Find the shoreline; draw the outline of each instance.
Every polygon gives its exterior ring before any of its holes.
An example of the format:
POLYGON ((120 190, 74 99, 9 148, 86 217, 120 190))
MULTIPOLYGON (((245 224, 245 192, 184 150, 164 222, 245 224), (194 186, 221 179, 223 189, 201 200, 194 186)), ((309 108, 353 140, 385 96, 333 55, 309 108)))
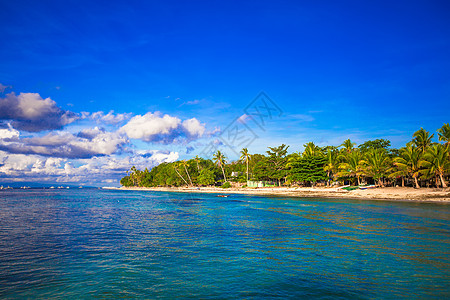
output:
POLYGON ((450 188, 442 189, 425 188, 419 189, 415 189, 411 187, 390 187, 348 191, 337 188, 309 188, 297 187, 293 188, 289 187, 259 188, 228 188, 226 189, 215 187, 134 187, 106 188, 103 189, 142 191, 178 192, 191 193, 214 193, 223 195, 236 194, 271 196, 281 196, 307 198, 353 199, 366 200, 400 201, 417 202, 450 203, 450 188))

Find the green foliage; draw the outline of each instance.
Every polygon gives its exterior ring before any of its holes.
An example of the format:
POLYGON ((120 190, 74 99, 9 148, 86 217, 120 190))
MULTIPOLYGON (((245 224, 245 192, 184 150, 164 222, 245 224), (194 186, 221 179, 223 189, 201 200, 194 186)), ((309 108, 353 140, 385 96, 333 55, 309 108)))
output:
POLYGON ((198 184, 203 185, 211 185, 215 183, 215 177, 214 172, 208 169, 204 169, 202 170, 201 170, 199 175, 198 178, 198 184))
POLYGON ((448 150, 444 145, 440 144, 432 144, 424 155, 422 161, 421 159, 420 165, 425 168, 422 170, 422 174, 428 174, 436 176, 436 180, 438 177, 441 182, 442 187, 448 187, 443 177, 446 172, 450 171, 450 161, 448 158, 448 150))
POLYGON ((318 156, 323 155, 322 149, 316 145, 312 142, 308 142, 310 143, 304 144, 304 148, 303 156, 318 156))
POLYGON ((400 150, 400 156, 395 159, 395 166, 401 171, 406 173, 414 178, 416 188, 419 188, 420 186, 418 182, 418 178, 420 174, 420 164, 422 155, 419 149, 412 144, 408 144, 408 145, 400 150))
POLYGON ((450 127, 447 122, 438 131, 440 143, 432 143, 433 135, 422 128, 414 133, 412 141, 400 149, 390 149, 390 141, 385 139, 369 140, 355 148, 356 144, 347 139, 338 147, 330 146, 320 147, 311 142, 304 145, 304 151, 288 154, 288 146, 283 144, 277 147, 269 147, 265 154, 249 154, 248 149, 242 149, 239 160, 227 162, 224 154, 218 151, 214 154, 214 160, 201 158, 197 156, 193 159, 161 164, 152 168, 150 171, 146 168, 142 171, 133 166, 119 182, 124 186, 129 187, 134 186, 139 187, 211 185, 218 181, 223 181, 225 187, 231 184, 226 180, 230 177, 233 182, 245 183, 247 179, 261 181, 277 181, 279 186, 283 183, 302 182, 308 184, 314 184, 319 181, 327 181, 327 186, 331 180, 343 180, 352 179, 356 183, 374 180, 381 186, 390 181, 394 183, 401 177, 402 184, 413 179, 416 187, 420 187, 420 183, 426 181, 427 185, 440 186, 444 187, 448 185, 446 181, 450 171, 450 127))
POLYGON ((315 156, 310 155, 306 156, 298 156, 290 160, 289 180, 295 182, 315 183, 321 180, 327 180, 328 176, 324 170, 324 166, 326 163, 326 157, 317 155, 315 156))
POLYGON ((339 177, 350 177, 355 179, 355 183, 360 184, 360 178, 363 174, 363 154, 357 149, 350 152, 345 152, 341 155, 341 159, 343 159, 343 162, 339 164, 339 171, 336 175, 339 177))
POLYGON ((227 180, 225 172, 225 167, 224 167, 226 164, 226 157, 221 151, 217 150, 213 157, 215 163, 221 168, 223 175, 224 181, 226 182, 227 180))
POLYGON ((364 171, 365 175, 371 177, 375 180, 378 180, 380 186, 383 186, 383 181, 382 183, 381 178, 387 176, 388 171, 391 167, 391 161, 389 157, 386 149, 382 148, 371 148, 366 152, 365 158, 363 162, 364 166, 364 171))
POLYGON ((413 144, 418 148, 421 153, 425 153, 430 145, 432 144, 432 139, 434 136, 434 134, 429 135, 431 134, 429 132, 422 128, 420 130, 416 131, 413 135, 413 144))
POLYGON ((231 183, 229 182, 225 182, 222 186, 222 188, 231 188, 231 183))
POLYGON ((253 169, 253 177, 252 179, 259 181, 269 181, 270 179, 270 174, 268 158, 264 156, 264 158, 258 161, 255 165, 253 169))
POLYGON ((129 176, 127 176, 123 177, 120 181, 120 183, 122 186, 129 187, 133 185, 131 181, 129 176))
POLYGON ((353 151, 354 147, 357 144, 350 141, 352 140, 348 139, 344 141, 340 146, 344 151, 348 152, 348 153, 353 151))
POLYGON ((281 184, 281 180, 287 176, 287 166, 286 168, 287 159, 286 157, 289 146, 283 145, 276 147, 269 147, 268 146, 269 150, 265 152, 269 155, 266 161, 266 168, 267 176, 269 180, 277 180, 280 186, 281 184))
POLYGON ((377 139, 375 140, 370 140, 358 146, 362 153, 366 153, 367 152, 371 149, 386 149, 386 150, 390 147, 391 143, 389 140, 383 139, 377 139))

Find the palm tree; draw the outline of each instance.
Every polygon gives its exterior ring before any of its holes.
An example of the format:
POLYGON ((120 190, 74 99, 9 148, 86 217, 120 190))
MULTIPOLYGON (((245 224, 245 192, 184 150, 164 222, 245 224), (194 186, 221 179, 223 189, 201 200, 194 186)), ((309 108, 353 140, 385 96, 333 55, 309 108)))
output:
POLYGON ((394 163, 399 169, 406 170, 406 172, 414 178, 416 188, 421 188, 418 182, 418 178, 420 174, 420 164, 422 155, 419 149, 410 143, 408 143, 405 147, 400 150, 400 156, 396 158, 394 163))
POLYGON ((400 186, 404 187, 404 180, 409 174, 407 169, 406 166, 401 166, 397 165, 394 161, 394 164, 390 170, 389 169, 390 174, 387 176, 390 178, 396 178, 399 176, 400 176, 402 181, 402 185, 400 186))
POLYGON ((186 160, 182 160, 181 164, 183 165, 187 175, 190 183, 192 187, 193 184, 191 178, 187 169, 187 168, 189 165, 189 164, 186 160))
POLYGON ((427 149, 432 143, 432 139, 435 135, 433 133, 430 137, 430 133, 422 128, 420 130, 416 131, 413 135, 414 139, 413 140, 414 145, 418 148, 421 153, 425 153, 427 149))
MULTIPOLYGON (((338 173, 339 165, 338 154, 337 150, 332 148, 328 148, 326 154, 326 164, 324 165, 324 169, 327 173, 328 178, 332 177, 335 178, 337 173, 338 173)), ((330 178, 327 182, 327 186, 329 186, 329 184, 330 178)))
POLYGON ((359 150, 355 150, 353 151, 348 153, 346 156, 345 162, 341 163, 339 167, 340 171, 336 175, 346 177, 344 176, 355 177, 357 180, 357 184, 360 185, 360 176, 363 175, 363 163, 364 163, 362 154, 359 150))
POLYGON ((355 145, 356 145, 356 143, 352 143, 350 139, 348 139, 344 141, 340 146, 341 148, 341 146, 349 153, 353 150, 355 145))
POLYGON ((217 151, 214 155, 213 158, 216 164, 221 167, 223 174, 225 183, 226 182, 227 182, 226 176, 224 171, 224 167, 223 167, 226 163, 226 158, 224 154, 222 154, 218 149, 217 151))
POLYGON ((133 186, 137 186, 138 184, 138 178, 137 173, 138 171, 136 167, 134 166, 132 166, 130 170, 130 177, 133 183, 133 186))
POLYGON ((367 153, 364 162, 366 175, 371 177, 375 180, 379 180, 378 181, 379 186, 383 187, 384 185, 381 179, 386 175, 390 167, 391 162, 389 158, 385 149, 370 149, 367 153))
POLYGON ((196 162, 198 172, 200 173, 200 165, 199 167, 200 158, 197 156, 199 155, 195 156, 195 158, 194 158, 196 162))
POLYGON ((311 156, 315 156, 323 154, 321 148, 314 144, 314 142, 309 142, 306 144, 304 144, 304 147, 305 149, 303 153, 303 156, 309 157, 311 156))
POLYGON ((437 130, 439 137, 439 141, 443 141, 445 146, 449 152, 449 156, 450 154, 450 127, 449 123, 447 123, 437 130))
POLYGON ((249 161, 251 157, 251 155, 249 153, 247 148, 243 148, 240 152, 241 153, 240 160, 246 162, 246 168, 247 182, 249 179, 249 161))
POLYGON ((397 166, 396 160, 397 158, 400 154, 400 150, 396 150, 397 154, 391 155, 392 163, 391 167, 388 171, 389 175, 387 177, 397 179, 395 178, 401 177, 401 186, 404 187, 405 185, 405 177, 408 177, 409 173, 407 168, 403 164, 402 166, 398 165, 397 166))
POLYGON ((448 187, 443 177, 446 171, 450 170, 450 160, 448 160, 448 150, 444 145, 440 144, 433 144, 424 155, 423 159, 420 164, 425 168, 424 173, 433 174, 437 177, 439 177, 443 188, 448 187))

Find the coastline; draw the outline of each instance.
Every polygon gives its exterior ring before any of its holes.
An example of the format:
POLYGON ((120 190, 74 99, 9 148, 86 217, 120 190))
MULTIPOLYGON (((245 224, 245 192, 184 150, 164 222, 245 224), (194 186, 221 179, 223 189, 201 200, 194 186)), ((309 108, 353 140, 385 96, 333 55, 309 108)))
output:
POLYGON ((126 190, 174 192, 195 193, 214 193, 222 195, 237 194, 272 196, 285 196, 292 197, 315 198, 349 199, 372 200, 397 201, 430 202, 437 203, 450 203, 450 188, 443 189, 429 188, 416 189, 409 187, 390 187, 348 191, 336 188, 308 188, 298 187, 252 188, 229 188, 225 189, 216 187, 158 187, 151 188, 137 187, 121 187, 119 188, 106 188, 104 189, 126 190))

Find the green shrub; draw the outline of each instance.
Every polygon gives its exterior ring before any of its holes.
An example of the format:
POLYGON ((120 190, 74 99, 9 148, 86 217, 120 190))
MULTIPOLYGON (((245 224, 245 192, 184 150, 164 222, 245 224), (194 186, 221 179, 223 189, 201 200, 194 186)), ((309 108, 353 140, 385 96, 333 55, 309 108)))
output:
POLYGON ((231 186, 230 182, 226 181, 228 182, 225 182, 222 186, 222 188, 231 188, 231 186))

